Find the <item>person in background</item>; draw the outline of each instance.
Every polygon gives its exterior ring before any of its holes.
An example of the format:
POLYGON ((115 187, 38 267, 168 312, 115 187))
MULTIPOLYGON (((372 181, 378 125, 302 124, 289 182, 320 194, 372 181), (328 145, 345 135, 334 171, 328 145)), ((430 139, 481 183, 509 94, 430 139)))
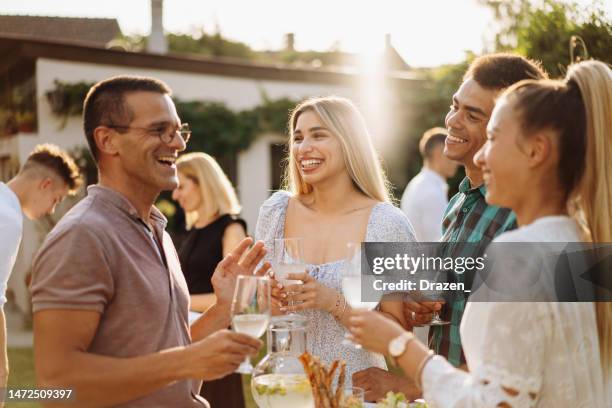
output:
MULTIPOLYGON (((355 340, 370 350, 385 353, 395 359, 406 375, 421 384, 425 400, 436 407, 587 407, 602 408, 612 406, 612 302, 511 302, 469 302, 461 326, 461 335, 468 363, 469 373, 454 367, 443 356, 435 355, 395 322, 375 312, 355 313, 350 320, 350 329, 355 340)), ((506 232, 495 238, 494 243, 566 243, 576 242, 611 243, 612 237, 612 180, 609 176, 609 164, 612 159, 612 70, 601 61, 584 61, 569 67, 565 81, 523 81, 509 88, 497 102, 487 129, 488 139, 473 161, 483 170, 487 202, 509 208, 515 212, 519 226, 517 230, 506 232)), ((551 253, 534 248, 533 253, 514 255, 519 266, 525 256, 542 256, 531 261, 533 265, 544 265, 551 253)), ((514 274, 515 270, 494 269, 490 274, 514 274)), ((484 291, 496 292, 481 286, 484 291)))
MULTIPOLYGON (((188 234, 181 247, 178 254, 190 294, 190 311, 203 312, 216 302, 211 280, 217 264, 246 237, 246 222, 238 218, 241 208, 232 185, 215 159, 206 153, 189 153, 179 157, 176 163, 178 172, 179 183, 172 196, 185 212, 188 234)), ((204 383, 200 393, 213 407, 244 408, 244 403, 241 376, 235 373, 226 377, 204 383)))
POLYGON ((421 242, 438 242, 442 236, 442 221, 448 202, 448 185, 446 180, 454 176, 458 167, 458 163, 451 160, 443 154, 447 132, 445 128, 437 127, 428 130, 424 133, 419 143, 419 151, 423 159, 423 169, 408 183, 401 200, 401 208, 407 216, 414 228, 417 240, 421 242))
POLYGON ((68 195, 74 195, 82 182, 79 169, 71 157, 57 146, 50 144, 43 144, 35 146, 17 175, 5 184, 0 182, 0 234, 2 241, 0 248, 0 387, 6 387, 8 375, 8 361, 6 351, 6 326, 3 306, 6 302, 7 283, 16 260, 22 236, 23 224, 23 213, 31 220, 35 220, 47 215, 53 214, 57 205, 68 195))

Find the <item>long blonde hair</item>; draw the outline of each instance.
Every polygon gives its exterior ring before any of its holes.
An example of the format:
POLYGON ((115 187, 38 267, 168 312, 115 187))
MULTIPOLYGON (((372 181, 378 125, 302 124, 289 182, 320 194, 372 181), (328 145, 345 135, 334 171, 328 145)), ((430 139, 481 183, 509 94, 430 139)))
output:
POLYGON ((389 184, 379 158, 375 150, 364 119, 353 103, 345 98, 331 96, 307 99, 299 104, 292 112, 289 123, 290 138, 289 142, 288 165, 283 184, 284 188, 296 195, 302 195, 310 193, 313 188, 303 180, 299 170, 299 164, 293 154, 294 132, 299 116, 303 113, 309 111, 315 112, 321 121, 340 142, 347 171, 356 188, 367 196, 378 201, 387 202, 391 200, 389 192, 389 184))
MULTIPOLYGON (((612 243, 612 173, 610 169, 612 158, 612 70, 603 62, 591 60, 572 65, 568 70, 566 79, 575 81, 579 87, 581 91, 586 113, 586 158, 584 175, 578 191, 578 204, 591 241, 598 243, 612 243)), ((612 373, 612 302, 596 302, 596 307, 600 352, 603 370, 607 379, 612 373)))
MULTIPOLYGON (((559 181, 565 190, 569 211, 583 228, 584 241, 598 243, 612 243, 612 175, 608 168, 612 162, 612 71, 605 63, 592 60, 578 63, 569 67, 565 80, 561 81, 541 80, 527 80, 519 82, 506 90, 505 94, 517 100, 520 113, 522 130, 528 135, 535 130, 547 128, 555 130, 559 135, 559 181)), ((606 380, 612 373, 612 302, 595 302, 597 325, 602 369, 606 380)))
MULTIPOLYGON (((206 153, 196 152, 181 155, 177 161, 177 168, 180 173, 191 180, 199 186, 202 201, 204 205, 204 217, 210 218, 216 215, 221 216, 227 214, 236 215, 240 213, 241 208, 234 189, 231 183, 215 159, 206 153)), ((189 231, 198 220, 198 215, 197 211, 186 212, 186 226, 189 231)))

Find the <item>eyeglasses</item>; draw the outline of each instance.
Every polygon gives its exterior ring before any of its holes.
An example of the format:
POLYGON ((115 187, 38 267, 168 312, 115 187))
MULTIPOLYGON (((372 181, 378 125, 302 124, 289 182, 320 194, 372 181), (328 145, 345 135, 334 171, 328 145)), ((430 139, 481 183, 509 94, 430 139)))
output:
POLYGON ((180 136, 186 144, 188 142, 191 136, 192 132, 190 128, 188 123, 184 123, 178 128, 172 128, 168 126, 162 126, 149 128, 135 127, 116 125, 106 125, 106 127, 114 129, 137 130, 145 131, 149 135, 159 137, 164 143, 169 144, 173 141, 176 136, 180 136))

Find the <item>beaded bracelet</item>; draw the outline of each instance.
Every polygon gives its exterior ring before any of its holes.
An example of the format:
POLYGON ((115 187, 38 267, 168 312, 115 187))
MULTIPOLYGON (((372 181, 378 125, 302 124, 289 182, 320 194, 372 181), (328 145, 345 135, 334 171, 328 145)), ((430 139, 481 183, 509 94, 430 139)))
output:
POLYGON ((417 369, 416 373, 415 382, 418 388, 422 390, 422 383, 421 376, 425 366, 429 360, 431 360, 435 355, 434 351, 433 350, 429 350, 426 357, 421 361, 417 369))

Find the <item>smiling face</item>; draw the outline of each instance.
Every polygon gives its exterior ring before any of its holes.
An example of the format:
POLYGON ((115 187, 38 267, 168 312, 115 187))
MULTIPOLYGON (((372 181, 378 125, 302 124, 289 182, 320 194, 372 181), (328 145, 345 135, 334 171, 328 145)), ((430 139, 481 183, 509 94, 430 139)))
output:
POLYGON ((490 204, 513 209, 517 208, 522 199, 523 194, 531 190, 526 188, 536 176, 531 171, 533 166, 530 162, 529 158, 525 151, 531 141, 523 138, 520 123, 520 116, 514 108, 514 103, 503 97, 497 104, 493 112, 487 128, 487 141, 481 150, 475 155, 474 162, 482 169, 484 182, 487 189, 486 201, 490 204))
POLYGON ((124 133, 117 133, 116 136, 118 157, 122 175, 152 191, 174 190, 178 185, 177 169, 175 163, 178 153, 186 148, 186 144, 180 136, 175 135, 170 143, 164 143, 159 135, 170 133, 178 129, 181 124, 174 105, 169 95, 155 92, 134 92, 125 95, 125 103, 131 111, 133 119, 130 123, 124 125, 131 127, 124 133))
POLYGON ((331 180, 341 175, 348 176, 342 149, 339 139, 327 129, 315 111, 307 110, 298 117, 292 137, 291 145, 293 158, 297 164, 300 174, 304 182, 313 186, 323 182, 331 180))
POLYGON ((179 171, 178 175, 179 181, 178 187, 173 191, 172 198, 177 201, 185 212, 191 212, 196 211, 202 207, 202 196, 200 188, 196 182, 192 179, 179 171))
POLYGON ((491 90, 483 88, 473 78, 468 78, 461 85, 453 97, 452 105, 445 119, 445 123, 448 133, 445 143, 444 154, 450 159, 458 162, 465 166, 473 166, 473 157, 486 141, 486 129, 489 118, 495 104, 495 100, 498 90, 491 90))

